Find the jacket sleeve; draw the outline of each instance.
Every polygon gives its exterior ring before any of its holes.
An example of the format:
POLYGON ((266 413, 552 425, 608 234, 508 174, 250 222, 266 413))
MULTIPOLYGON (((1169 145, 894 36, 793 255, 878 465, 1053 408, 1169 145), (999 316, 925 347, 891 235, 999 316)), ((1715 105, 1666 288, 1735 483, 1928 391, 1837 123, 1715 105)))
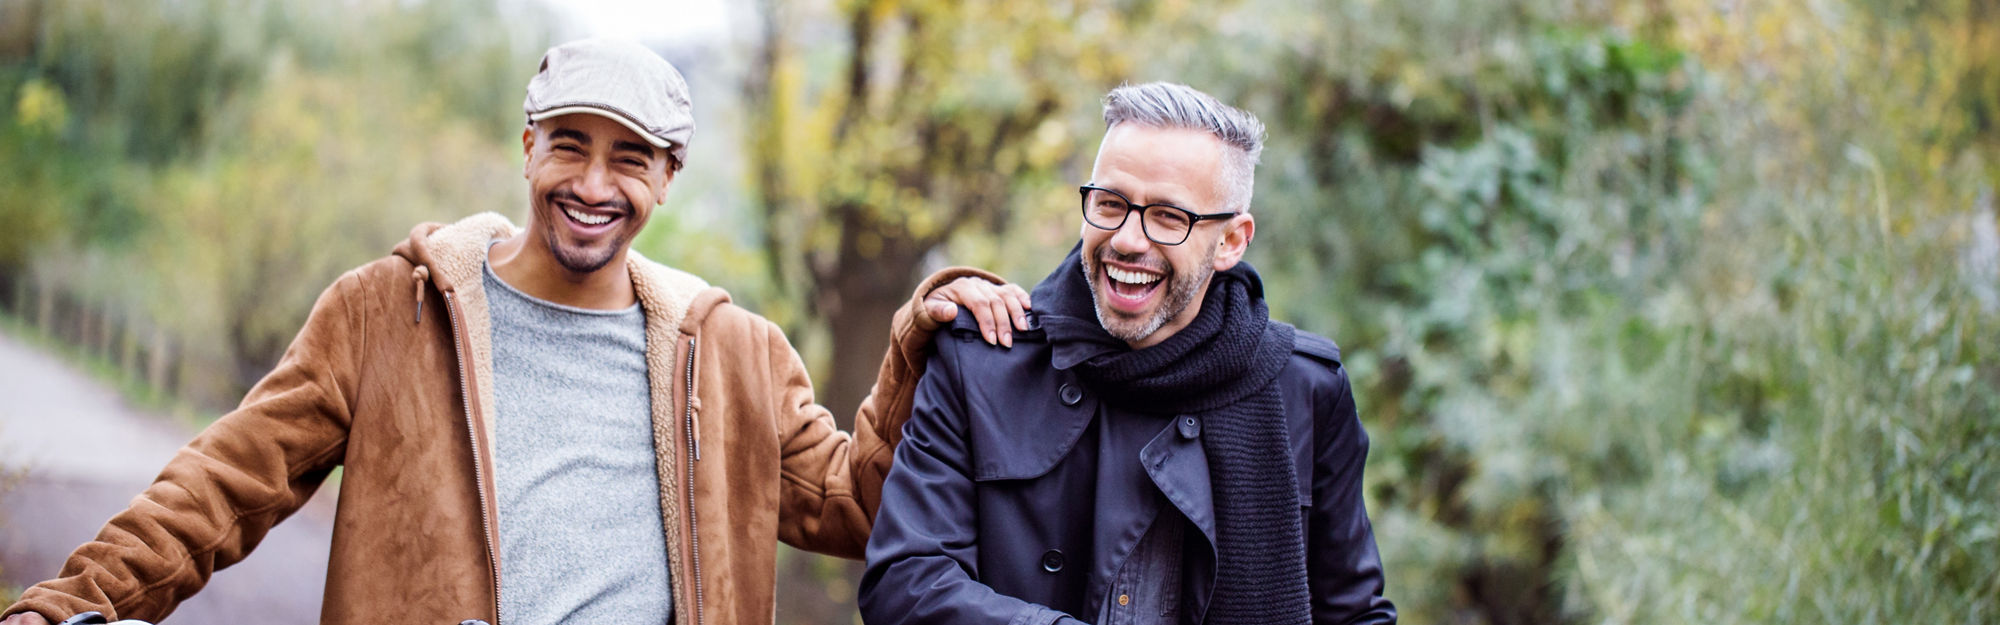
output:
POLYGON ((859 608, 865 621, 877 625, 957 624, 1048 625, 1066 617, 1062 612, 1000 593, 980 582, 975 484, 971 476, 966 417, 954 349, 942 345, 915 392, 914 409, 895 454, 896 468, 884 485, 883 502, 867 552, 867 567, 859 589, 859 608))
POLYGON ((1334 383, 1315 399, 1320 412, 1315 415, 1311 508, 1307 528, 1308 575, 1312 598, 1313 622, 1317 625, 1396 623, 1395 607, 1383 596, 1383 571, 1362 494, 1363 472, 1369 442, 1359 420, 1345 368, 1336 368, 1334 383))
POLYGON ((28 588, 0 617, 33 611, 54 622, 84 611, 100 611, 112 619, 160 620, 205 585, 213 572, 244 559, 273 526, 304 505, 341 459, 346 444, 358 343, 362 334, 348 303, 357 284, 352 272, 321 294, 305 326, 274 369, 251 390, 238 408, 217 420, 177 453, 148 488, 68 557, 58 577, 28 588))
POLYGON ((896 315, 892 322, 891 342, 874 386, 858 408, 855 422, 857 450, 854 461, 857 494, 869 518, 873 519, 880 504, 881 492, 906 421, 911 417, 915 391, 923 374, 932 339, 942 324, 930 317, 923 300, 934 290, 959 278, 974 277, 1005 285, 1005 280, 992 273, 970 267, 952 267, 935 272, 920 283, 909 302, 896 315))
POLYGON ((835 428, 829 411, 814 402, 810 379, 802 363, 775 326, 769 326, 772 366, 783 368, 770 374, 786 395, 779 409, 792 413, 781 433, 780 448, 783 491, 780 496, 779 539, 798 548, 850 558, 861 558, 903 423, 909 419, 913 393, 924 367, 932 336, 942 324, 930 317, 922 301, 935 289, 960 277, 977 277, 1004 284, 1000 277, 977 269, 956 267, 938 271, 924 280, 892 320, 891 341, 870 394, 860 403, 852 436, 835 428))

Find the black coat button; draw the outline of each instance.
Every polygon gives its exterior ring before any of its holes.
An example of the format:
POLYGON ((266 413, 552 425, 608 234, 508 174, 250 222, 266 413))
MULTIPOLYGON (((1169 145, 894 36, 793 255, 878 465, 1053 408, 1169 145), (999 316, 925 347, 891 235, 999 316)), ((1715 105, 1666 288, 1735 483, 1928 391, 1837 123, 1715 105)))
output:
POLYGON ((1198 437, 1200 432, 1200 421, 1194 417, 1190 416, 1183 416, 1178 426, 1179 433, 1185 439, 1193 439, 1198 437))
POLYGON ((1041 560, 1042 567, 1046 572, 1053 573, 1059 572, 1063 567, 1065 563, 1065 558, 1061 551, 1056 549, 1050 549, 1043 554, 1041 560))
POLYGON ((1074 406, 1081 402, 1083 394, 1081 390, 1075 386, 1066 383, 1061 386, 1059 390, 1059 398, 1065 406, 1074 406))

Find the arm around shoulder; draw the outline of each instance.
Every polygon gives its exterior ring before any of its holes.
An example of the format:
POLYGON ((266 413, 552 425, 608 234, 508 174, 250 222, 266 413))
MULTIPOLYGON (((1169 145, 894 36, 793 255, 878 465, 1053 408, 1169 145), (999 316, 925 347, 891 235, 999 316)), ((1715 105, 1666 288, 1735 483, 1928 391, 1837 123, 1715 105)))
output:
POLYGON ((891 340, 870 393, 860 404, 854 423, 856 452, 852 458, 856 494, 871 520, 879 506, 882 486, 892 464, 894 451, 902 436, 904 423, 910 418, 916 386, 924 373, 934 335, 947 323, 937 318, 927 299, 934 291, 961 278, 976 278, 1004 285, 1004 279, 983 270, 967 267, 950 267, 931 274, 916 287, 911 297, 891 321, 891 340))
MULTIPOLYGON (((891 342, 878 373, 878 378, 868 397, 861 403, 856 420, 857 435, 867 449, 865 460, 886 475, 890 456, 900 438, 903 423, 909 418, 917 382, 924 374, 928 351, 934 335, 947 322, 936 318, 926 300, 932 292, 960 278, 978 278, 997 283, 1004 283, 1004 279, 983 270, 967 267, 950 267, 931 274, 918 285, 905 305, 898 310, 891 322, 891 342)), ((874 491, 880 493, 878 479, 874 491)))
POLYGON ((775 325, 763 321, 772 383, 779 387, 781 398, 781 465, 786 477, 781 502, 780 538, 787 543, 820 553, 860 558, 879 504, 882 484, 891 467, 894 448, 909 417, 914 389, 923 373, 931 338, 940 326, 924 304, 924 298, 940 285, 965 276, 999 279, 977 269, 953 268, 935 273, 918 286, 909 302, 891 320, 891 339, 871 394, 861 402, 852 435, 837 429, 829 412, 815 402, 810 380, 802 361, 775 325))

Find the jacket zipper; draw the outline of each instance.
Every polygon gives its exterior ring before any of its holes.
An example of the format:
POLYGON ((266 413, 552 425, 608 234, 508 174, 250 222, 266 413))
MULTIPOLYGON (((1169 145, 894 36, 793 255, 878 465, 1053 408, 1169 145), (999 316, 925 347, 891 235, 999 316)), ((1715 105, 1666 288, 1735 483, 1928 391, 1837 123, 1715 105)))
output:
POLYGON ((457 357, 461 388, 461 395, 468 427, 468 436, 473 456, 473 468, 483 530, 482 538, 489 560, 489 570, 493 594, 494 625, 500 625, 500 584, 492 539, 492 523, 488 510, 487 496, 484 489, 484 480, 477 426, 465 363, 466 355, 460 333, 462 326, 452 293, 443 293, 453 326, 452 334, 457 357))
POLYGON ((691 546, 690 558, 693 572, 694 605, 695 625, 703 623, 703 596, 697 516, 694 498, 694 463, 700 459, 699 445, 696 435, 692 400, 695 369, 697 338, 690 337, 684 384, 684 422, 687 435, 689 463, 686 472, 686 496, 691 546))

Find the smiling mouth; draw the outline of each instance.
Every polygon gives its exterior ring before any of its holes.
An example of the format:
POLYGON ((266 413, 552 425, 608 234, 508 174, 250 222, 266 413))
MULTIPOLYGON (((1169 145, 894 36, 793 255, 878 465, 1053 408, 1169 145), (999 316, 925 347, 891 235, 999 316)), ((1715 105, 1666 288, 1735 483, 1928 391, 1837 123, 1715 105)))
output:
POLYGON ((575 234, 590 237, 606 232, 629 215, 629 204, 617 199, 597 204, 586 203, 572 193, 558 192, 551 194, 550 203, 561 212, 569 222, 575 234))
POLYGON ((1128 270, 1106 265, 1103 269, 1107 291, 1129 305, 1136 305, 1146 301, 1157 289, 1164 279, 1161 274, 1149 272, 1128 270))
POLYGON ((564 208, 563 211, 568 218, 583 225, 590 226, 599 226, 607 224, 615 220, 617 217, 613 215, 588 213, 572 208, 564 208))

